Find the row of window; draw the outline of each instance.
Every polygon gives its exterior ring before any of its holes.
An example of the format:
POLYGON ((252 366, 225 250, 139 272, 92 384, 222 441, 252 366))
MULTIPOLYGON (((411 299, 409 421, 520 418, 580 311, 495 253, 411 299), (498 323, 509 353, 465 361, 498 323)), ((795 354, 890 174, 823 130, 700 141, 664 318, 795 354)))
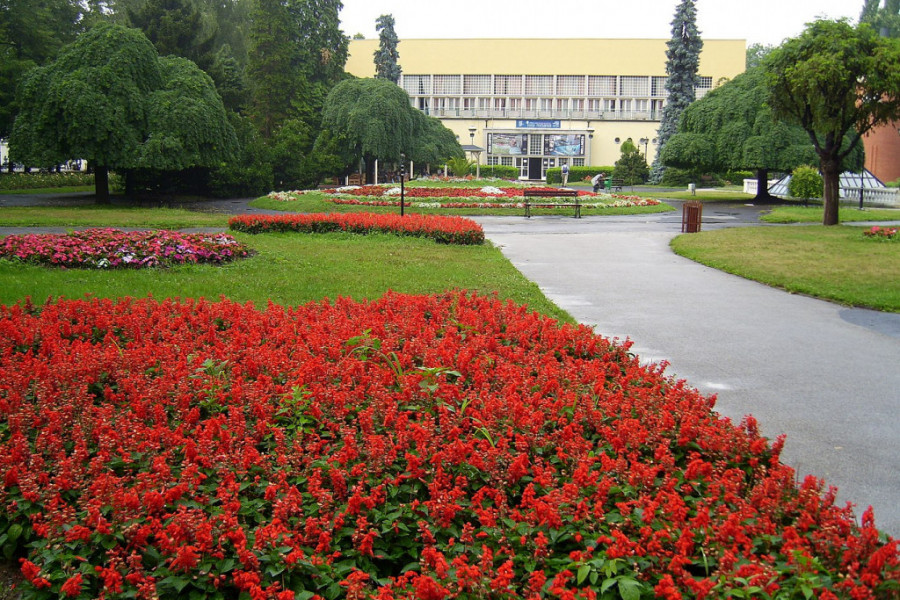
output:
MULTIPOLYGON (((665 85, 667 77, 657 76, 575 75, 446 75, 402 74, 400 84, 410 96, 429 96, 433 95, 448 96, 543 96, 592 97, 615 96, 662 98, 666 96, 665 85)), ((712 77, 701 77, 697 89, 699 97, 712 87, 712 77)))
POLYGON ((526 98, 456 97, 420 97, 412 99, 412 105, 426 112, 443 113, 451 113, 458 110, 469 111, 484 111, 505 112, 528 111, 580 112, 585 111, 595 113, 632 113, 660 112, 664 104, 664 99, 654 100, 639 98, 606 98, 594 99, 572 98, 526 98))
POLYGON ((572 166, 585 166, 585 158, 544 158, 540 160, 540 171, 532 173, 532 169, 537 170, 528 158, 523 158, 508 156, 491 156, 489 155, 486 160, 487 165, 495 165, 514 166, 518 169, 520 178, 545 179, 547 169, 568 164, 572 166))

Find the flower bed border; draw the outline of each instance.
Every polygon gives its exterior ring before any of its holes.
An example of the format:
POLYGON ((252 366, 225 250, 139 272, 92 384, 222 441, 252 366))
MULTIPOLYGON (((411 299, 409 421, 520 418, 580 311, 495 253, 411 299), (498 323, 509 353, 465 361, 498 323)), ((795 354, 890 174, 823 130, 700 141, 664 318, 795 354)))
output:
POLYGON ((469 219, 457 216, 429 215, 412 214, 403 216, 391 214, 361 213, 338 213, 330 214, 315 213, 311 214, 265 215, 241 215, 233 217, 229 220, 229 229, 253 234, 275 232, 328 233, 340 231, 361 234, 375 232, 432 239, 440 243, 466 245, 478 245, 484 243, 484 232, 480 225, 469 219))

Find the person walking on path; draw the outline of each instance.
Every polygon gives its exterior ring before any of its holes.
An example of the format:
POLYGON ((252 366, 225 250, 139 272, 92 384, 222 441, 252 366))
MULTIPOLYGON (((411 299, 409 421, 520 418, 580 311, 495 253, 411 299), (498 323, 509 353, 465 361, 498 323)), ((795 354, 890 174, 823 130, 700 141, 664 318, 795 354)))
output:
POLYGON ((563 164, 561 168, 562 187, 566 187, 568 182, 569 168, 567 164, 563 164))

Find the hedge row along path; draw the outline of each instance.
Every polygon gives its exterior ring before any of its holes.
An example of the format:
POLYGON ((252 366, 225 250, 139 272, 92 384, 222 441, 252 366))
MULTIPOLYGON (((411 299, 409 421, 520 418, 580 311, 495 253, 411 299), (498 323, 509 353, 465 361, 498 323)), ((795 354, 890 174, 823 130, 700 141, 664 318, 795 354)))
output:
POLYGON ((511 303, 460 293, 421 297, 390 294, 370 304, 343 300, 261 310, 227 301, 78 300, 0 308, 0 467, 3 543, 19 555, 29 583, 25 597, 210 598, 558 598, 896 597, 900 574, 896 541, 881 540, 867 511, 860 527, 812 477, 797 486, 794 471, 779 461, 781 439, 770 445, 749 417, 739 427, 713 413, 713 400, 662 374, 663 365, 643 366, 628 350, 583 327, 564 326, 511 303))

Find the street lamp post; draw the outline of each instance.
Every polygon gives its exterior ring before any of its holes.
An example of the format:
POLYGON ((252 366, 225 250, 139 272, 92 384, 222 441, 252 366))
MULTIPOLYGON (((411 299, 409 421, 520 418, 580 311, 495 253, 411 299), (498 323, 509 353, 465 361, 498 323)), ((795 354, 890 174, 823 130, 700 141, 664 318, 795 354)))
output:
POLYGON ((404 187, 405 173, 405 154, 401 153, 400 172, 401 183, 400 187, 401 191, 400 198, 400 213, 401 217, 404 216, 404 209, 405 191, 404 187))
POLYGON ((640 143, 644 145, 645 152, 644 153, 644 158, 646 162, 647 158, 649 138, 645 137, 644 137, 639 140, 640 143))

